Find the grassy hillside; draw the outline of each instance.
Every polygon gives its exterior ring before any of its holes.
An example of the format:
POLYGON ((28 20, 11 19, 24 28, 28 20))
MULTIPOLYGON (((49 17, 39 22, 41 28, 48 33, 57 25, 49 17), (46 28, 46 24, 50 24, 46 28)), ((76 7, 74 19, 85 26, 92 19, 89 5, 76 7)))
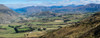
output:
POLYGON ((97 13, 91 16, 90 17, 83 20, 78 23, 72 25, 68 27, 66 27, 56 30, 52 32, 50 32, 46 34, 43 36, 40 37, 43 38, 99 38, 100 36, 100 30, 99 32, 100 28, 100 12, 98 13, 97 13))

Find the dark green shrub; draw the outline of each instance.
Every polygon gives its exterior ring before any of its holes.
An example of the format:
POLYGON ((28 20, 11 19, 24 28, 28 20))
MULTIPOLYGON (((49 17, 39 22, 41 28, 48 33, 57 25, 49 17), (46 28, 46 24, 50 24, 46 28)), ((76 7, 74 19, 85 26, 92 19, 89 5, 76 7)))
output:
POLYGON ((62 26, 58 26, 58 28, 62 28, 62 26))
POLYGON ((38 28, 38 31, 42 31, 42 29, 40 28, 38 28))
POLYGON ((46 30, 46 28, 43 28, 43 30, 46 30))
POLYGON ((17 28, 14 28, 15 32, 18 33, 19 33, 17 28))
POLYGON ((19 33, 18 28, 22 26, 23 25, 15 26, 8 25, 8 27, 14 28, 15 32, 18 33, 19 33))
POLYGON ((14 26, 8 25, 8 27, 14 28, 14 26))

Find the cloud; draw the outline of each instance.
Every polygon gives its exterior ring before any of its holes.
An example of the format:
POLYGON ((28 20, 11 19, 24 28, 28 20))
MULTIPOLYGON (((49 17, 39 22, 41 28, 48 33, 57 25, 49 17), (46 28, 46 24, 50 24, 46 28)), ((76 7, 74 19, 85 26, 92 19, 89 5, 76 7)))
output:
POLYGON ((4 5, 10 8, 14 8, 13 9, 25 7, 29 6, 33 6, 35 4, 6 4, 4 5))
POLYGON ((80 2, 84 4, 95 3, 100 3, 100 0, 80 0, 80 2))
MULTIPOLYGON (((91 3, 96 3, 100 4, 100 0, 26 0, 25 4, 24 2, 21 4, 6 4, 6 6, 14 8, 17 8, 30 6, 62 6, 60 5, 64 6, 71 5, 71 4, 80 5, 85 5, 91 3)), ((16 2, 17 2, 17 1, 16 0, 16 2)))

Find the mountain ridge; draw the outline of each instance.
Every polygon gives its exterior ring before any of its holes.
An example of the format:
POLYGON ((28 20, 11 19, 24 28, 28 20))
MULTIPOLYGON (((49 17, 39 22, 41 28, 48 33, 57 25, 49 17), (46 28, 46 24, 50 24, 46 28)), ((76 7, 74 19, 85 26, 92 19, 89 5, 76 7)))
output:
POLYGON ((17 9, 15 9, 13 10, 19 13, 22 13, 30 15, 30 14, 34 13, 38 13, 46 11, 50 11, 54 13, 68 13, 66 14, 73 13, 71 14, 76 13, 82 13, 95 12, 99 12, 100 11, 99 7, 100 9, 100 4, 95 4, 91 3, 91 4, 84 5, 80 5, 76 6, 78 5, 72 5, 74 4, 67 6, 48 6, 50 7, 44 6, 31 6, 17 9))
POLYGON ((0 24, 12 23, 12 21, 14 21, 19 15, 19 14, 12 10, 2 4, 0 4, 0 24))

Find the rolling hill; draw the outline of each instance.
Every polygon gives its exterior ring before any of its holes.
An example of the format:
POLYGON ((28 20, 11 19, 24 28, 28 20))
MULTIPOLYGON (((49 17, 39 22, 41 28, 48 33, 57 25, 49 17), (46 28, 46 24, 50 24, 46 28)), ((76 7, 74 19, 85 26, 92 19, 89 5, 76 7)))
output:
POLYGON ((100 36, 100 12, 97 13, 91 16, 90 17, 83 20, 78 23, 71 25, 72 26, 62 28, 51 32, 49 32, 40 38, 99 38, 100 36))

